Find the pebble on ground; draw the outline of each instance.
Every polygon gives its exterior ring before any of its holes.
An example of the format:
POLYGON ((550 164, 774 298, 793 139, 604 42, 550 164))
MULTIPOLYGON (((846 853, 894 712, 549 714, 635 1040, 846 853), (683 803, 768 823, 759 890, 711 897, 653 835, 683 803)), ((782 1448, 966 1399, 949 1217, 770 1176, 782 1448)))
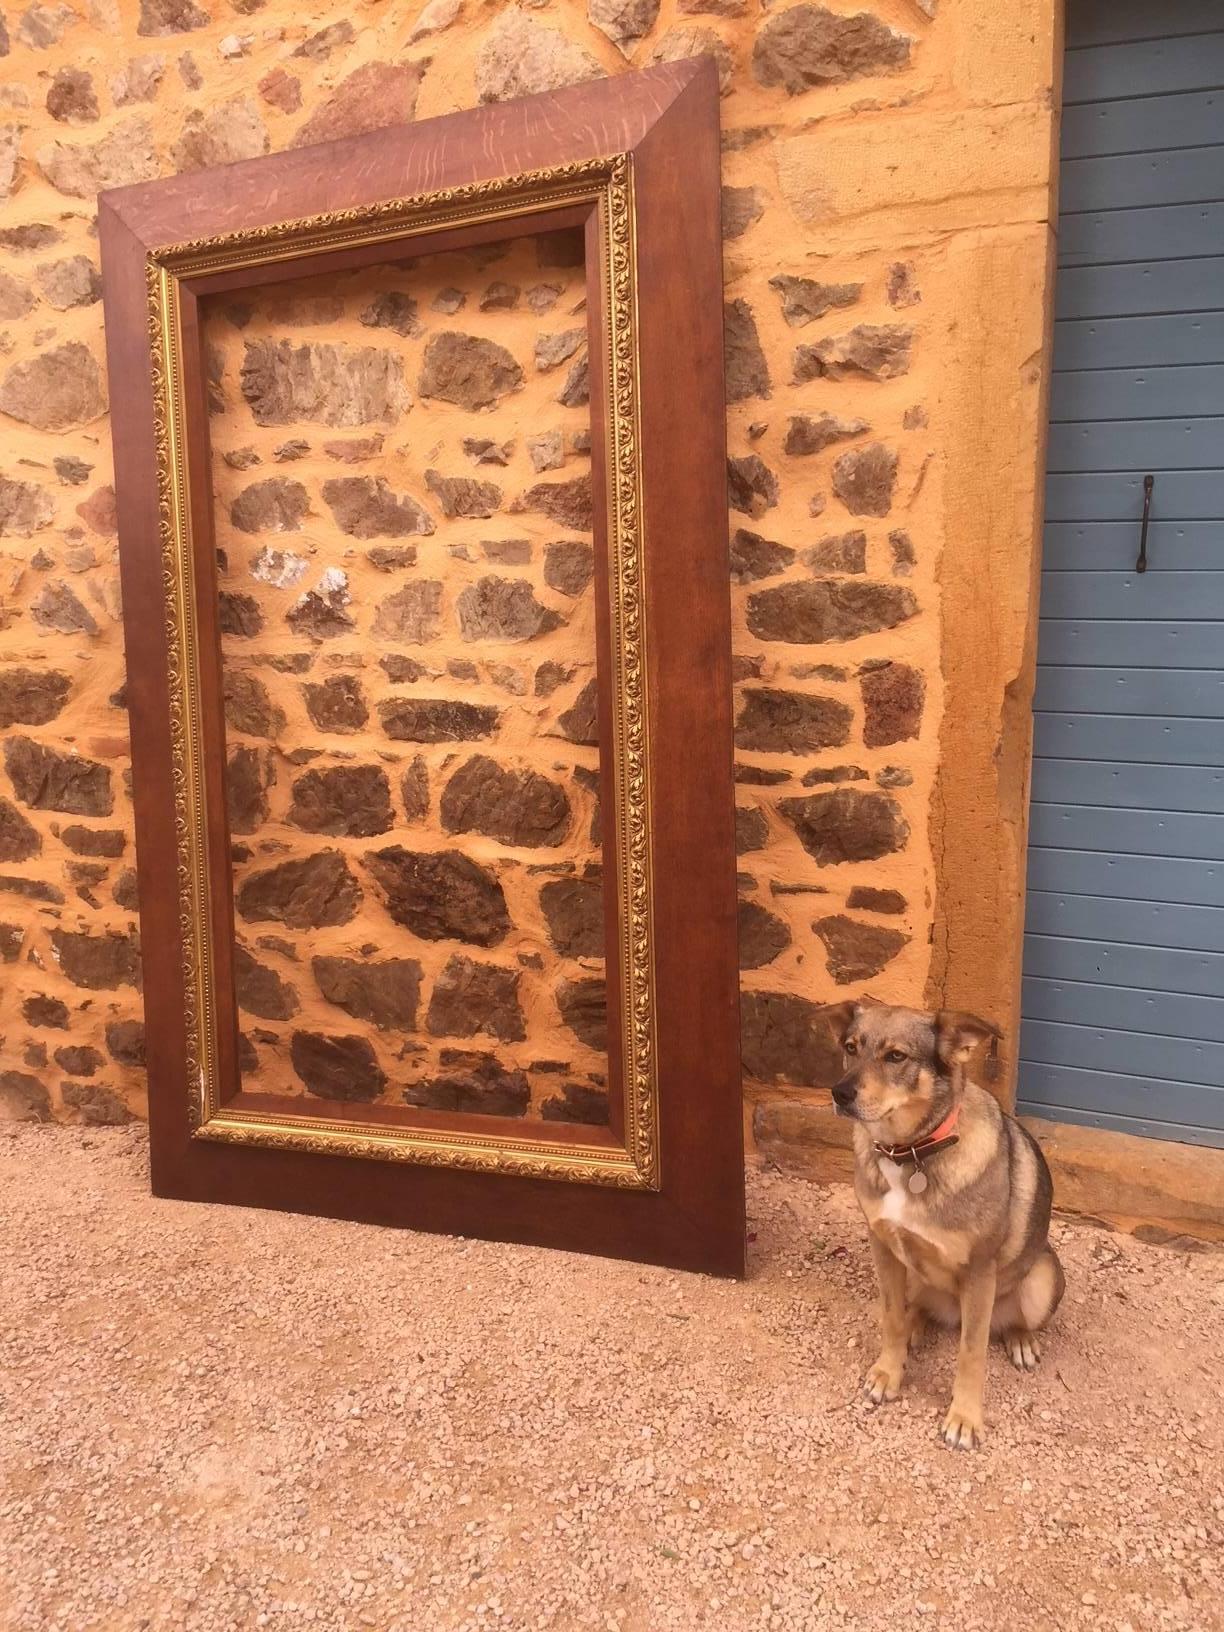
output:
POLYGON ((750 1174, 751 1271, 743 1285, 558 1253, 284 1215, 154 1200, 148 1190, 143 1129, 16 1128, 0 1137, 0 1611, 3 1632, 299 1632, 529 1632, 690 1632, 1023 1628, 1206 1632, 1223 1627, 1224 1427, 1219 1404, 1224 1331, 1224 1253, 1174 1251, 1059 1220, 1053 1229, 1069 1289, 1037 1374, 1017 1375, 996 1348, 989 1364, 987 1446, 977 1454, 946 1451, 935 1439, 955 1359, 952 1339, 938 1335, 915 1356, 901 1402, 875 1411, 858 1392, 874 1343, 873 1287, 863 1225, 849 1193, 761 1171, 750 1174))

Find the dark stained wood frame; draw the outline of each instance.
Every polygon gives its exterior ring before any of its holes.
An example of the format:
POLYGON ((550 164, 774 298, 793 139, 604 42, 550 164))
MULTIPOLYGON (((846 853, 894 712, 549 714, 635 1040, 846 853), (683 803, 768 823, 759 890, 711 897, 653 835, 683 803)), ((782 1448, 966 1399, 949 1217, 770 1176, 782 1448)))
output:
MULTIPOLYGON (((252 1205, 555 1246, 726 1274, 743 1273, 745 1239, 734 846, 717 82, 711 62, 675 63, 611 80, 101 195, 99 212, 127 647, 145 983, 153 1188, 161 1196, 252 1205), (275 1143, 213 1143, 192 1124, 188 1010, 179 891, 181 789, 175 786, 173 635, 166 625, 164 404, 151 349, 149 265, 174 247, 240 233, 273 241, 289 224, 608 159, 628 155, 635 278, 637 455, 648 735, 650 911, 658 1160, 651 1185, 628 1188, 442 1165, 413 1165, 275 1143)), ((391 260, 480 240, 583 223, 590 249, 602 229, 591 207, 520 212, 512 229, 503 221, 309 253, 288 233, 283 257, 236 271, 195 267, 178 282, 183 441, 191 451, 185 488, 195 573, 206 586, 214 574, 205 390, 196 303, 207 293, 391 260)), ((218 992, 233 990, 219 643, 207 596, 200 596, 199 655, 201 781, 208 817, 206 894, 223 926, 210 953, 218 992)), ((592 367, 593 476, 596 494, 607 471, 609 401, 592 367)), ((234 1025, 217 1029, 219 1075, 235 1082, 234 1025)), ((601 683, 601 747, 606 768, 610 703, 601 683)), ((552 1124, 549 1137, 590 1139, 552 1124)))

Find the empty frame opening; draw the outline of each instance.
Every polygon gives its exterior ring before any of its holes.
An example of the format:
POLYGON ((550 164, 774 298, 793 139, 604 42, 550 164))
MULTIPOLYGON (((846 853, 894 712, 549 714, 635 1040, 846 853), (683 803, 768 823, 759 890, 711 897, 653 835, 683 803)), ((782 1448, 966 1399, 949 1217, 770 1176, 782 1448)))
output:
POLYGON ((608 1054, 608 878, 602 828, 601 737, 606 745, 607 564, 602 476, 593 476, 584 229, 574 227, 204 297, 199 313, 208 384, 216 608, 223 698, 238 1081, 230 1103, 332 1119, 476 1128, 491 1118, 518 1136, 612 1138, 625 1126, 620 1072, 608 1054))

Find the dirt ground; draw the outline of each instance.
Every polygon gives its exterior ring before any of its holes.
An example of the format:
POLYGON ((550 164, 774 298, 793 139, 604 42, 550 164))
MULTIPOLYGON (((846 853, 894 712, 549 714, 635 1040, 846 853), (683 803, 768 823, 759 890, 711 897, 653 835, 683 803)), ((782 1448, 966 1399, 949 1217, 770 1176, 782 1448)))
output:
POLYGON ((902 1402, 876 1412, 857 1393, 873 1341, 870 1264, 850 1194, 759 1172, 750 1178, 752 1270, 742 1285, 541 1251, 150 1198, 142 1130, 17 1129, 0 1138, 0 1620, 4 1632, 140 1632, 158 1628, 413 1632, 815 1628, 1207 1629, 1224 1627, 1220 1577, 1224 1535, 1224 1254, 1179 1253, 1062 1222, 1054 1227, 1070 1286, 1040 1372, 1020 1377, 997 1351, 990 1360, 988 1445, 977 1454, 946 1451, 934 1437, 951 1377, 952 1341, 937 1337, 916 1357, 902 1402))

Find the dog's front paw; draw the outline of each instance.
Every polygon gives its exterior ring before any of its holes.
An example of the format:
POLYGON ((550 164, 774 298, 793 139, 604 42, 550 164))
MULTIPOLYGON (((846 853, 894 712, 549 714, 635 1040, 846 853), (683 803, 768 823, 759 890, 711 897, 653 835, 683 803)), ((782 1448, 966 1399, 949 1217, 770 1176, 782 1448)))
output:
POLYGON ((1012 1363, 1018 1370, 1027 1371, 1036 1369, 1041 1360, 1042 1351, 1036 1335, 1022 1328, 1012 1328, 1005 1332, 1003 1338, 1003 1345, 1012 1363))
POLYGON ((953 1403, 942 1424, 941 1437, 948 1446, 955 1449, 972 1450, 979 1448, 984 1436, 984 1427, 980 1411, 968 1409, 953 1403))
POLYGON ((902 1378, 901 1367, 890 1364, 882 1355, 869 1370, 862 1385, 863 1394, 876 1406, 893 1401, 898 1397, 902 1378))

